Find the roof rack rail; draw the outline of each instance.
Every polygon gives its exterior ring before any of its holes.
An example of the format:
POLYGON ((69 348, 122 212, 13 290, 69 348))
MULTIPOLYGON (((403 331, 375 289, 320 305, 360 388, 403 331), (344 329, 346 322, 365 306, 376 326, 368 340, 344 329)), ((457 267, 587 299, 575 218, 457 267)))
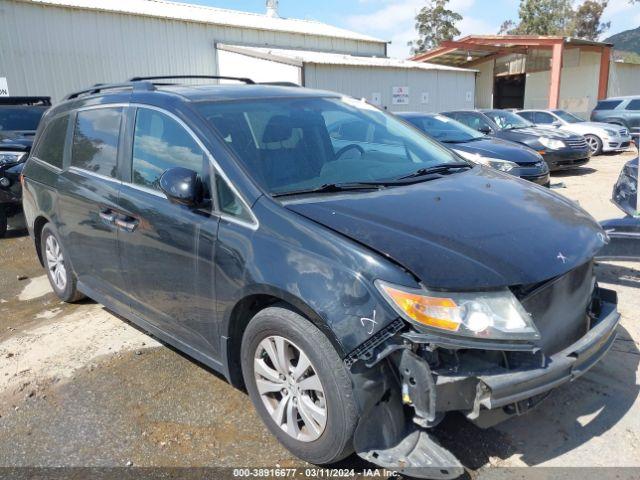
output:
POLYGON ((0 97, 0 105, 11 105, 15 106, 19 105, 32 106, 51 106, 51 98, 42 96, 12 96, 8 97, 0 97))
POLYGON ((70 94, 65 97, 65 100, 69 100, 77 98, 83 95, 87 95, 96 94, 108 90, 127 89, 148 91, 152 91, 156 89, 153 83, 144 81, 129 81, 129 82, 113 84, 95 84, 93 87, 75 92, 70 94))
POLYGON ((259 82, 260 85, 274 86, 293 87, 301 87, 301 85, 294 82, 286 81, 270 81, 268 82, 259 82))
POLYGON ((149 81, 159 80, 180 79, 204 79, 227 80, 234 80, 248 84, 256 84, 252 79, 243 77, 224 76, 210 75, 166 75, 164 76, 155 76, 133 77, 129 80, 130 82, 149 81))

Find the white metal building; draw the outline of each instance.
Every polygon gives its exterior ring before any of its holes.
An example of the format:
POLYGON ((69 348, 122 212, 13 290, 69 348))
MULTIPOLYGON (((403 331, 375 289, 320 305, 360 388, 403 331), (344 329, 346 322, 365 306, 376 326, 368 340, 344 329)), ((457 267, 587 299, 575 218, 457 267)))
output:
POLYGON ((234 75, 250 77, 258 81, 290 81, 310 87, 334 90, 373 101, 392 110, 412 110, 435 111, 444 109, 474 107, 475 71, 466 69, 397 60, 386 59, 387 42, 368 36, 314 21, 280 18, 275 12, 265 15, 156 0, 0 0, 0 81, 5 78, 10 95, 51 95, 55 102, 68 93, 98 83, 120 82, 134 76, 194 74, 203 75, 234 75))

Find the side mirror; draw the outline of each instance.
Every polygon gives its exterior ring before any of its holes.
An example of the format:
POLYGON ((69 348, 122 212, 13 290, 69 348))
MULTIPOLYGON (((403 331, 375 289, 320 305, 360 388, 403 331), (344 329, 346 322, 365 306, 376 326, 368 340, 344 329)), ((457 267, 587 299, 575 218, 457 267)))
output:
POLYGON ((492 133, 492 129, 487 126, 479 126, 477 130, 481 133, 487 135, 491 133, 492 133))
POLYGON ((195 171, 179 167, 175 167, 167 170, 162 174, 159 180, 159 186, 162 191, 172 203, 174 203, 192 207, 197 205, 202 195, 202 185, 195 171))

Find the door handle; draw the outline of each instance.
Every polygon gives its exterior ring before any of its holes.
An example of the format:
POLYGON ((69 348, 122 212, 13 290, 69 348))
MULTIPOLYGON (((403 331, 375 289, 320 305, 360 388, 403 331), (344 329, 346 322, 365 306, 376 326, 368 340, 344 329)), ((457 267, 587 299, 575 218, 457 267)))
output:
POLYGON ((113 223, 116 219, 116 215, 112 210, 108 209, 99 212, 99 217, 104 221, 108 223, 113 223))
POLYGON ((115 219, 115 225, 119 228, 125 231, 129 232, 133 232, 137 228, 139 221, 132 217, 119 217, 115 219))

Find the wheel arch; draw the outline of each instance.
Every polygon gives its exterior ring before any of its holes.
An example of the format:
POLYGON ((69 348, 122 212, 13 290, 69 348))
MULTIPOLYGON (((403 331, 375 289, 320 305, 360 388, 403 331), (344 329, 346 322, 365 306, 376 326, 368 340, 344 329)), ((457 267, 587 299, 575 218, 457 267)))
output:
POLYGON ((33 226, 33 237, 35 245, 36 251, 40 263, 44 268, 44 262, 42 257, 41 246, 41 234, 44 227, 47 223, 50 223, 50 220, 46 217, 42 215, 38 215, 34 221, 33 226))
POLYGON ((319 328, 327 337, 341 358, 346 355, 342 345, 325 320, 317 312, 301 299, 290 293, 277 288, 266 286, 256 286, 247 291, 228 309, 224 317, 222 332, 226 351, 223 355, 227 363, 228 378, 231 384, 238 388, 244 388, 240 358, 242 339, 247 326, 252 318, 261 310, 276 305, 291 309, 319 328))

